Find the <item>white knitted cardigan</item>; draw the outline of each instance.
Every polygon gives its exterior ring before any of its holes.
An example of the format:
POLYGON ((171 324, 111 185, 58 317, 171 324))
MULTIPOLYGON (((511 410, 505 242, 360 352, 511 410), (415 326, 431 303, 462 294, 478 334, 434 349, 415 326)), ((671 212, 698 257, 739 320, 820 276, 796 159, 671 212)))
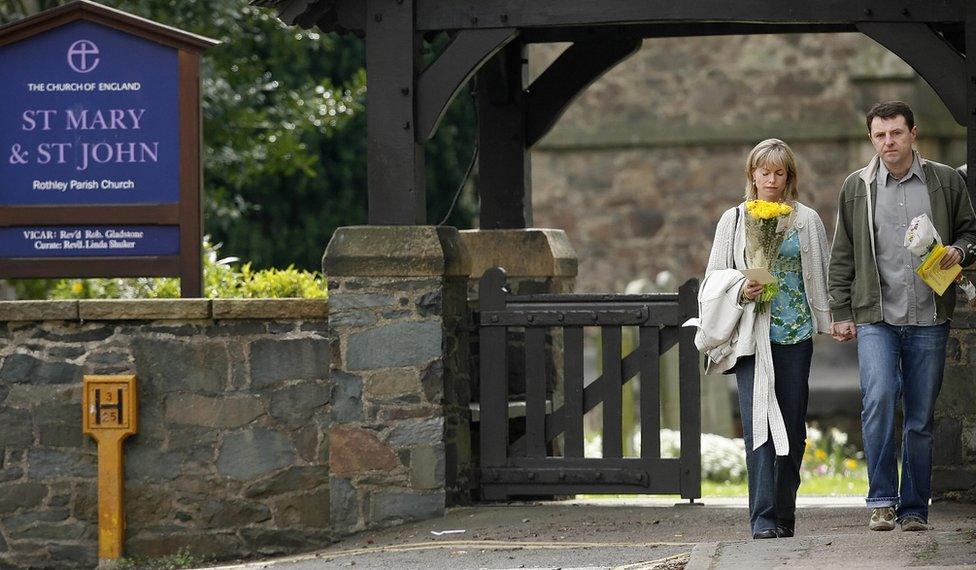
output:
MULTIPOLYGON (((800 251, 803 283, 815 331, 819 333, 829 333, 831 323, 827 287, 828 246, 825 230, 819 215, 813 210, 797 202, 793 222, 800 239, 800 251)), ((775 393, 775 382, 769 337, 770 320, 768 311, 756 317, 753 332, 756 360, 753 400, 753 450, 763 445, 771 433, 777 455, 787 455, 790 451, 784 423, 775 393)), ((706 271, 706 275, 717 269, 746 268, 744 255, 745 245, 744 211, 742 204, 726 211, 718 223, 706 271)))

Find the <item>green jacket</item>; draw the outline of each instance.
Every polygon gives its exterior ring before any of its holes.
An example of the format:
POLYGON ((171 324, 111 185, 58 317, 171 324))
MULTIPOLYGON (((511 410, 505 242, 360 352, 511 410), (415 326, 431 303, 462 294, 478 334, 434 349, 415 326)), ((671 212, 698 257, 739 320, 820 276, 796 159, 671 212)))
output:
MULTIPOLYGON (((875 253, 874 236, 874 202, 877 192, 876 178, 880 160, 877 154, 867 166, 851 174, 844 183, 840 194, 836 226, 829 265, 828 284, 833 322, 855 321, 858 325, 883 321, 881 303, 881 288, 875 253)), ((916 153, 925 174, 934 225, 945 245, 956 245, 965 253, 962 263, 964 267, 976 261, 976 219, 965 182, 952 167, 923 159, 916 153)), ((951 319, 956 301, 956 285, 952 284, 943 296, 936 296, 937 319, 951 319)))

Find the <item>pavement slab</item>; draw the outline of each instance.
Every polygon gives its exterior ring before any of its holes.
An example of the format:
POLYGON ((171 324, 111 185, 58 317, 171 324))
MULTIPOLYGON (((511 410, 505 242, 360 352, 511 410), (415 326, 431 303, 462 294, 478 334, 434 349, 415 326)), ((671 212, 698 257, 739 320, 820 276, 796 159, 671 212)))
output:
POLYGON ((976 567, 976 505, 947 503, 933 505, 930 518, 934 529, 919 533, 867 531, 868 512, 861 498, 801 498, 798 503, 797 538, 755 541, 750 539, 745 498, 707 499, 699 507, 675 502, 674 498, 638 498, 623 500, 586 500, 531 503, 507 503, 451 508, 445 517, 352 535, 318 551, 299 556, 246 562, 221 568, 239 570, 315 570, 324 568, 455 570, 473 569, 558 568, 563 570, 601 568, 657 570, 748 568, 827 568, 976 567))

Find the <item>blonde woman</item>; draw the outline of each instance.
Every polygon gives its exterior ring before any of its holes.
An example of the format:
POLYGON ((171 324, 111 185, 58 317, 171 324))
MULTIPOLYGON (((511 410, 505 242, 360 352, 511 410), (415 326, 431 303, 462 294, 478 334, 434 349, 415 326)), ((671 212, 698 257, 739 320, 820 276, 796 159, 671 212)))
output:
MULTIPOLYGON (((795 155, 785 142, 769 138, 755 146, 747 156, 745 171, 746 183, 745 198, 787 203, 792 207, 785 238, 771 271, 778 281, 778 290, 771 302, 768 334, 773 370, 773 389, 763 393, 755 379, 756 364, 757 328, 753 302, 762 291, 763 285, 743 277, 734 281, 741 307, 733 356, 710 368, 736 375, 747 462, 751 530, 754 538, 792 537, 794 533, 796 495, 800 482, 799 472, 806 439, 805 423, 809 390, 808 380, 813 348, 813 334, 829 334, 831 326, 827 290, 828 245, 822 220, 815 211, 798 202, 798 177, 795 155)), ((745 268, 744 203, 725 211, 718 223, 705 277, 718 270, 745 268)))

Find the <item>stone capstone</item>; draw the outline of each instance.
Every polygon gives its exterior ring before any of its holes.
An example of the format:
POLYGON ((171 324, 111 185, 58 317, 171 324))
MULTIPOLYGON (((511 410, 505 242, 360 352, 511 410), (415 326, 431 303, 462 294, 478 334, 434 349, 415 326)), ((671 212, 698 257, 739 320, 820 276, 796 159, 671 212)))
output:
POLYGON ((359 428, 334 426, 330 432, 329 461, 331 473, 335 475, 351 475, 375 470, 386 471, 392 470, 399 465, 396 455, 388 445, 380 441, 374 432, 359 428))
POLYGON ((205 319, 211 317, 211 308, 209 299, 184 299, 143 299, 139 300, 127 299, 92 299, 80 300, 78 306, 78 318, 84 321, 105 320, 126 320, 135 319, 140 320, 163 319, 205 319))
POLYGON ((214 319, 323 319, 328 317, 330 301, 324 299, 212 299, 212 315, 214 319))
POLYGON ((439 322, 404 322, 377 327, 350 335, 346 351, 346 365, 349 370, 358 370, 426 364, 430 360, 440 357, 442 353, 442 330, 439 322))
POLYGON ((16 321, 73 320, 78 318, 78 301, 22 301, 0 301, 0 321, 16 321))
POLYGON ((221 475, 237 479, 247 479, 285 467, 293 463, 295 456, 295 450, 289 439, 281 433, 261 427, 254 428, 226 436, 219 449, 217 461, 217 470, 221 475))
POLYGON ((350 226, 339 228, 333 233, 322 260, 323 272, 332 283, 338 277, 388 276, 392 277, 462 275, 468 275, 462 259, 457 229, 449 226, 350 226))

